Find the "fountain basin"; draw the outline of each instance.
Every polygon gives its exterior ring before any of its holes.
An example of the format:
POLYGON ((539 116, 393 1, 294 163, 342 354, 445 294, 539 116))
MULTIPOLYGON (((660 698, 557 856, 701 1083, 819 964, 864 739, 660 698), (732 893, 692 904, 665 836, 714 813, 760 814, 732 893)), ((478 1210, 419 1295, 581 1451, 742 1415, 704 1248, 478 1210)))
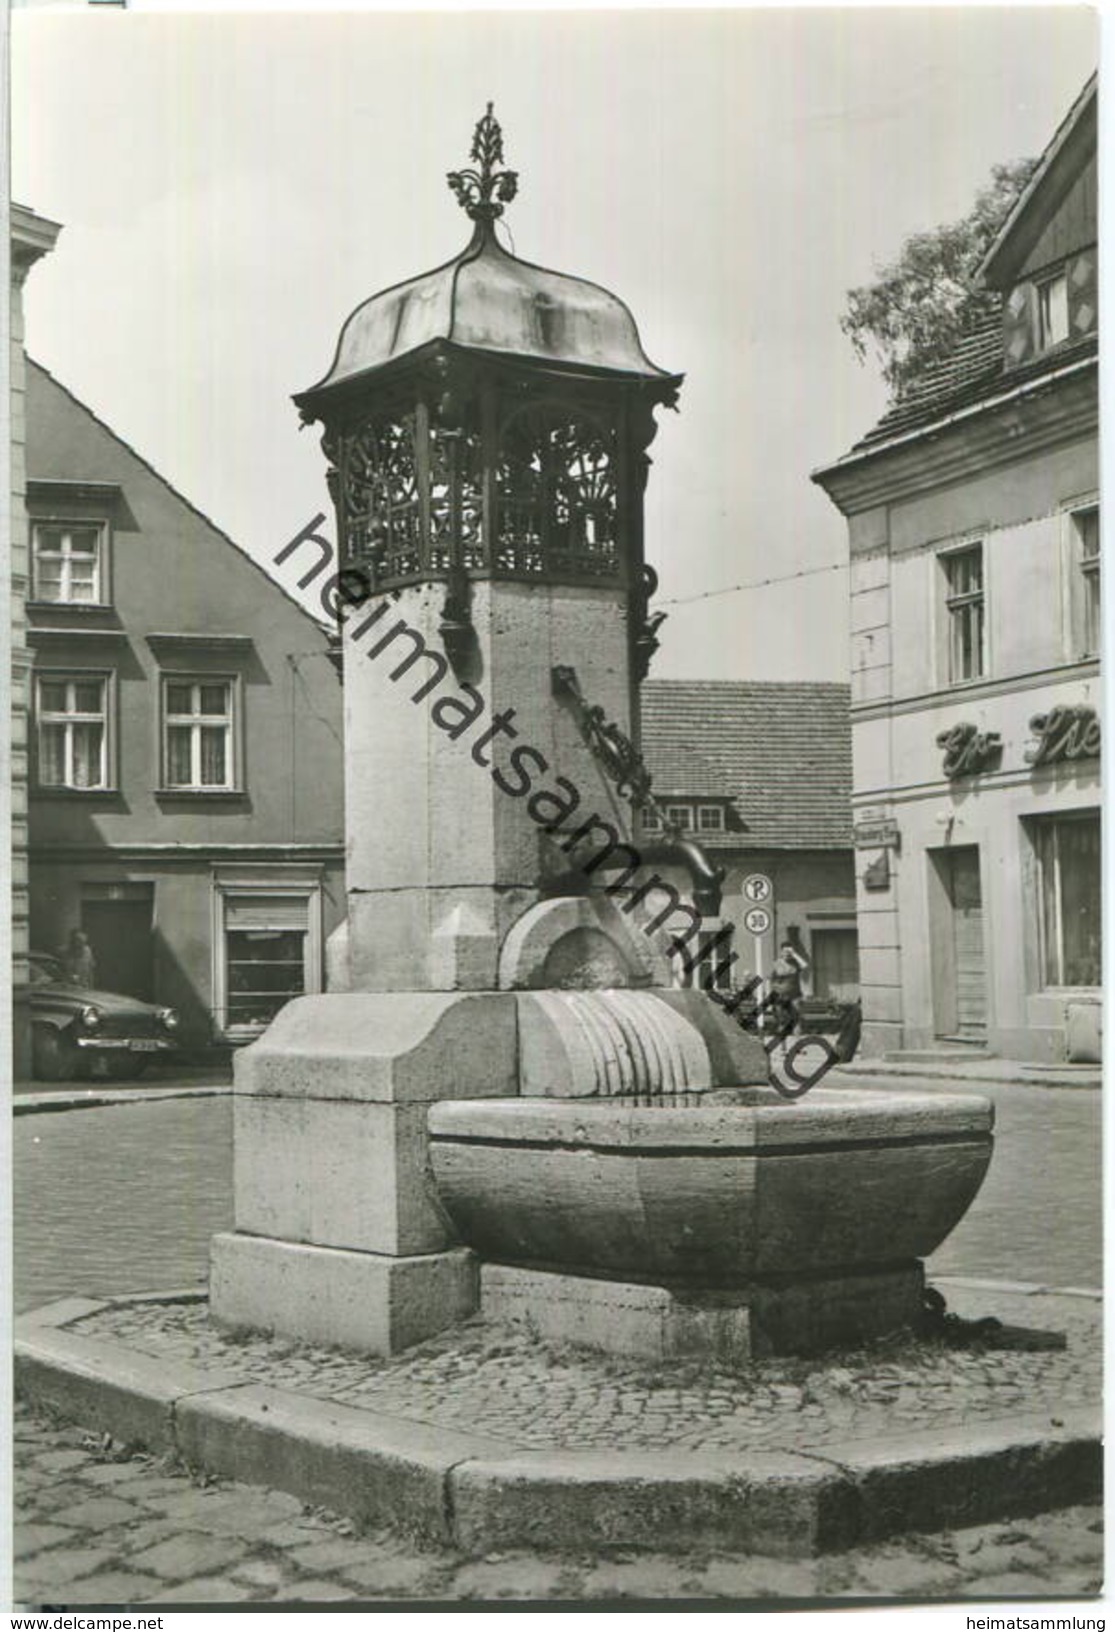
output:
POLYGON ((848 1088, 814 1090, 805 1101, 787 1102, 767 1087, 737 1090, 734 1103, 639 1107, 617 1101, 518 1099, 439 1102, 428 1113, 431 1165, 441 1200, 462 1241, 487 1261, 682 1288, 727 1289, 771 1278, 844 1276, 919 1260, 934 1251, 963 1216, 979 1190, 991 1158, 993 1106, 980 1096, 886 1093, 848 1088))

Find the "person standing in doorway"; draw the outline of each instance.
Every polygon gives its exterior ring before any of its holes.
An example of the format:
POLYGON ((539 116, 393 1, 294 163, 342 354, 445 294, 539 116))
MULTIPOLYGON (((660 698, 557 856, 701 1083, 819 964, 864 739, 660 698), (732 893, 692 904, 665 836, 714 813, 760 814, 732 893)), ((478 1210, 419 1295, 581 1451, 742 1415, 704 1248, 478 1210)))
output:
POLYGON ((89 987, 95 987, 96 969, 94 956, 87 936, 83 930, 74 928, 61 957, 67 980, 74 985, 89 987))

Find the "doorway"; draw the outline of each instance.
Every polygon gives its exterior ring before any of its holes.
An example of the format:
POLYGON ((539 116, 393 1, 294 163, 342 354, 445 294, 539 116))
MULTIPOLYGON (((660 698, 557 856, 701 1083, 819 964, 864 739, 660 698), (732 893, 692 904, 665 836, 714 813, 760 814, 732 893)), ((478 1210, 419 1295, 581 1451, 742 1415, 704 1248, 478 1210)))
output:
POLYGON ((987 1029, 987 990, 979 846, 962 846, 930 853, 933 866, 930 919, 936 1036, 946 1040, 983 1042, 987 1029))
POLYGON ((96 984, 102 990, 116 992, 145 1001, 152 1001, 154 996, 153 924, 154 884, 128 884, 86 886, 82 890, 81 924, 90 942, 96 969, 96 984))
POLYGON ((833 927, 822 929, 813 929, 811 935, 811 949, 813 996, 836 1001, 853 1001, 860 996, 857 931, 850 927, 833 927))

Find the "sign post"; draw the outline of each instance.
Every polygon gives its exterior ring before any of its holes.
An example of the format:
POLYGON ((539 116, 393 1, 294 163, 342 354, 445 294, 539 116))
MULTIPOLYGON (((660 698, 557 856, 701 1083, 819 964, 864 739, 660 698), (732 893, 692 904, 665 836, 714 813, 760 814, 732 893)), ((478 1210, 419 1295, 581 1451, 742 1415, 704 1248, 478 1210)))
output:
POLYGON ((772 918, 773 896, 772 880, 765 874, 754 873, 745 877, 741 888, 744 898, 750 905, 744 916, 744 927, 754 936, 755 974, 759 980, 763 981, 763 964, 762 937, 770 931, 772 918))

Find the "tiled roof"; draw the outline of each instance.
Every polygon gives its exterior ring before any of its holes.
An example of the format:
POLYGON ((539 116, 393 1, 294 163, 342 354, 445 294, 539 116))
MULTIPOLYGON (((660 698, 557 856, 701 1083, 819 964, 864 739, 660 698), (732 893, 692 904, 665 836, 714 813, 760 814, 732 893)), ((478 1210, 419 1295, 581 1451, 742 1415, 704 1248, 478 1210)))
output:
POLYGON ((850 687, 838 683, 650 680, 641 689, 643 751, 657 793, 730 797, 747 828, 745 834, 702 833, 701 839, 716 848, 830 849, 851 847, 851 759, 850 687), (692 760, 692 786, 682 786, 680 781, 686 761, 692 760), (709 770, 714 772, 715 785, 709 785, 709 770))
POLYGON ((1025 366, 1005 369, 1004 362, 1001 303, 997 303, 996 310, 981 320, 979 326, 961 340, 947 357, 928 368, 904 395, 891 406, 872 430, 855 445, 854 453, 934 423, 940 419, 1059 369, 1096 351, 1097 343, 1095 333, 1069 346, 1060 346, 1025 366))

